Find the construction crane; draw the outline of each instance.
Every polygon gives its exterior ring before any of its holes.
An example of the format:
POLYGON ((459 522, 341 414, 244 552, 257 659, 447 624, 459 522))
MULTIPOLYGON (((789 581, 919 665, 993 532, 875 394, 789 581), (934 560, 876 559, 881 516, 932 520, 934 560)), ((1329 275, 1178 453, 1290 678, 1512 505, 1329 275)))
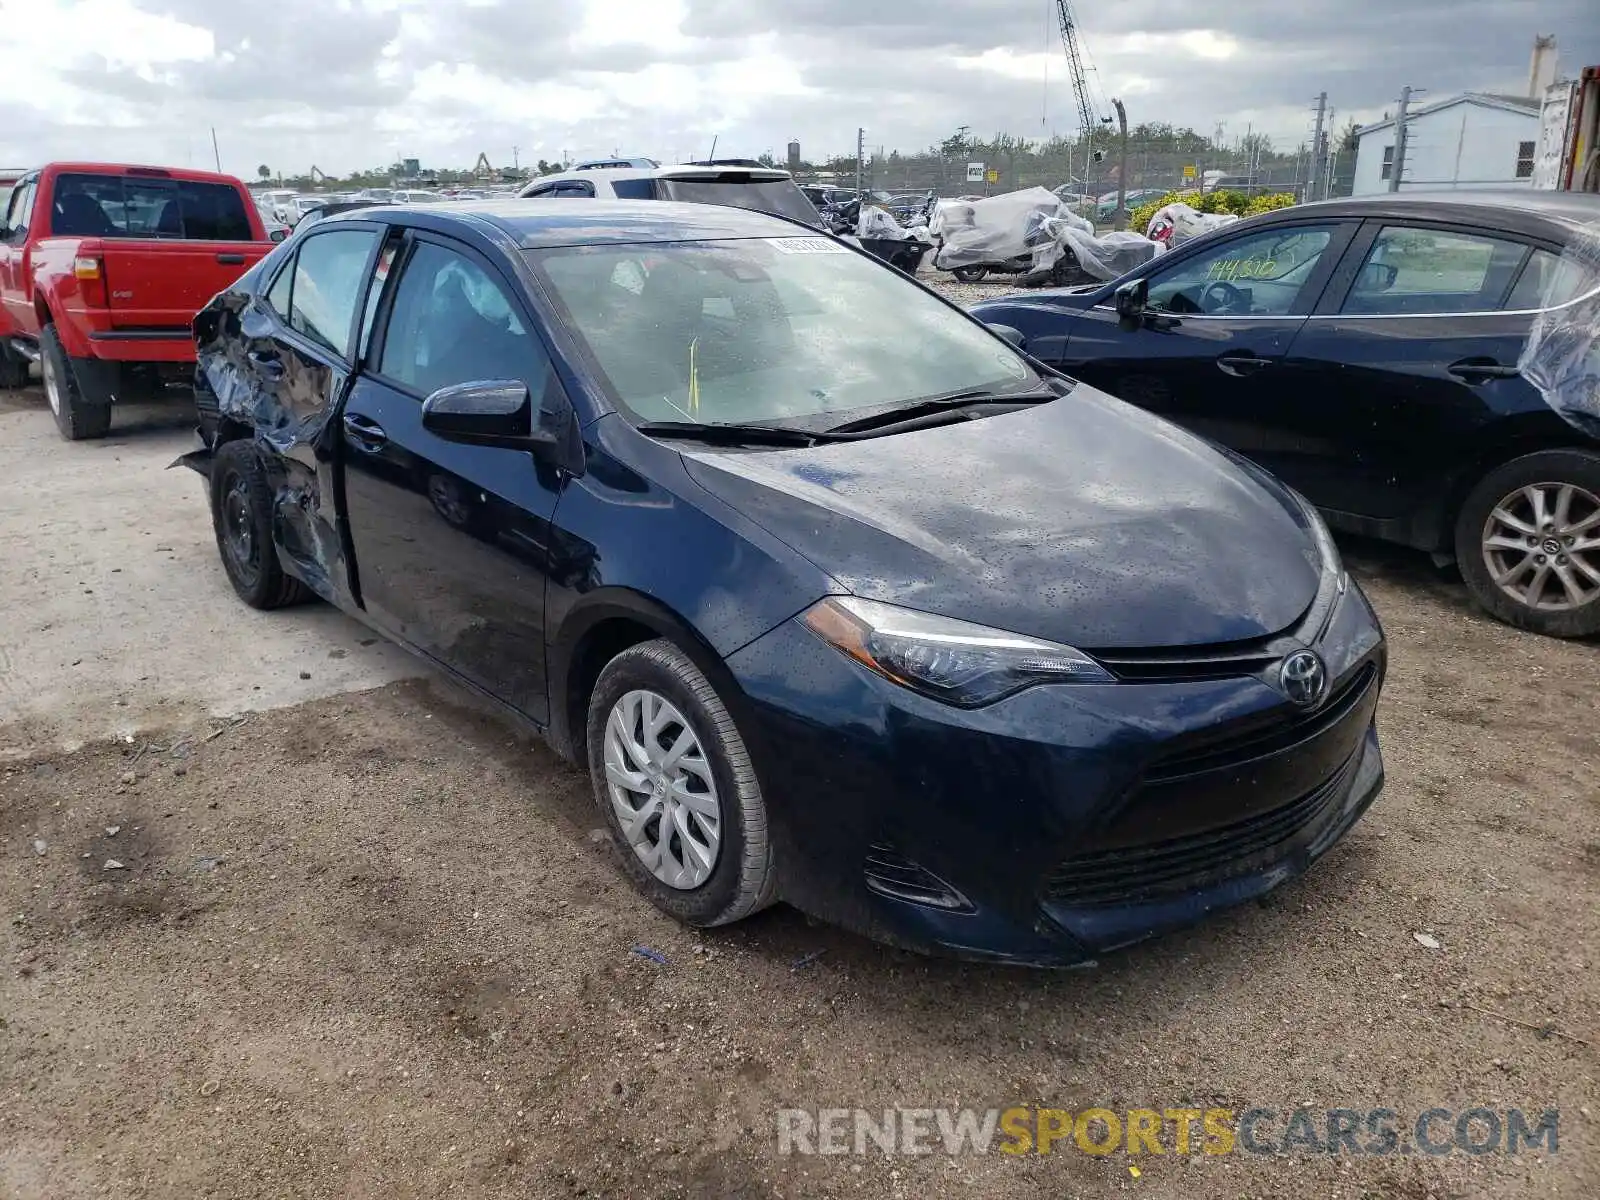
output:
POLYGON ((1061 35, 1072 78, 1081 131, 1086 138, 1091 137, 1101 122, 1089 85, 1088 76, 1079 42, 1077 23, 1069 0, 1057 0, 1061 35))
POLYGON ((1089 73, 1079 39, 1077 22, 1069 0, 1057 0, 1057 5, 1061 35, 1072 78, 1081 131, 1085 146, 1085 168, 1083 185, 1087 196, 1089 167, 1099 153, 1092 150, 1092 139, 1102 124, 1109 124, 1111 118, 1102 116, 1090 86, 1089 73))

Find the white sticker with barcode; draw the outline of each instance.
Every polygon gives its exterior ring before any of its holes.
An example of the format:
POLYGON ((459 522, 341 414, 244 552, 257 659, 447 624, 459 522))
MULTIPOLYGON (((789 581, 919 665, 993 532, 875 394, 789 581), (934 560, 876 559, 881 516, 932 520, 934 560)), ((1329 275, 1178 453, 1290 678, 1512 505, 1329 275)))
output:
POLYGON ((793 237, 772 240, 772 244, 778 252, 788 254, 846 254, 850 251, 844 244, 825 237, 793 237))

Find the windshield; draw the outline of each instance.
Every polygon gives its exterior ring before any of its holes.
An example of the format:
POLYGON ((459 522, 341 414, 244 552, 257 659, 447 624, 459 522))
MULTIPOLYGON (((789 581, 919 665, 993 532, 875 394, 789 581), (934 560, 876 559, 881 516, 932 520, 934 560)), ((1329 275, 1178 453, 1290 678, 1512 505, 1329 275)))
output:
POLYGON ((636 420, 729 423, 796 421, 808 425, 832 424, 819 418, 969 391, 1009 394, 1036 390, 1040 381, 1022 357, 1000 340, 885 266, 826 236, 769 239, 553 248, 528 254, 595 364, 616 403, 636 420))
POLYGON ((736 181, 741 178, 736 176, 734 182, 714 178, 698 179, 662 179, 658 181, 663 199, 735 207, 778 214, 816 226, 818 222, 817 210, 790 179, 759 181, 736 181))

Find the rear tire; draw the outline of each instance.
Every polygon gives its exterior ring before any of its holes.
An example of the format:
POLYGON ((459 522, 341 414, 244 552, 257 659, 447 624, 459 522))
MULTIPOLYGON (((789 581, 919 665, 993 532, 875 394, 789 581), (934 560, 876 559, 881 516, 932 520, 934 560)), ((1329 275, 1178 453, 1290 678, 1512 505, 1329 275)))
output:
POLYGON ((978 266, 974 267, 962 267, 953 269, 952 273, 956 280, 965 283, 975 283, 984 279, 989 274, 986 267, 978 266))
POLYGON ((623 868, 638 890, 663 911, 689 926, 706 927, 737 922, 774 902, 776 877, 764 801, 748 751, 729 711, 711 683, 682 649, 665 639, 638 644, 618 654, 601 672, 589 700, 587 722, 588 758, 595 801, 619 851, 623 868), (653 713, 661 721, 653 733, 646 723, 653 713), (679 741, 693 743, 684 752, 679 741))
POLYGON ((39 337, 41 370, 46 395, 59 430, 64 439, 71 441, 98 439, 106 436, 111 424, 111 405, 105 401, 96 402, 85 395, 74 367, 52 324, 46 324, 39 337))
POLYGON ((1455 548, 1462 575, 1475 600, 1493 616, 1515 627, 1554 637, 1573 638, 1600 634, 1600 455, 1584 450, 1549 450, 1525 455, 1490 471, 1469 494, 1460 511, 1455 530, 1455 548))
POLYGON ((223 444, 214 455, 210 475, 211 504, 214 529, 225 572, 242 601, 256 609, 270 610, 308 601, 314 595, 302 582, 283 572, 272 536, 271 491, 257 451, 249 441, 239 440, 223 444))

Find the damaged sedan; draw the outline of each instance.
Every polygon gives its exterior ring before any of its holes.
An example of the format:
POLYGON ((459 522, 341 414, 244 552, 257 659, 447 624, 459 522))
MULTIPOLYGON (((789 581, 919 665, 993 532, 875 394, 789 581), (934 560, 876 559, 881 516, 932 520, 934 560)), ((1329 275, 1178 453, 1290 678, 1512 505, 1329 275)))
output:
POLYGON ((196 318, 201 449, 188 459, 206 475, 222 566, 244 602, 266 609, 320 596, 502 705, 590 775, 596 806, 633 884, 662 910, 693 926, 723 925, 779 901, 897 945, 1000 962, 1074 964, 1268 892, 1327 852, 1377 797, 1384 777, 1374 717, 1387 660, 1378 622, 1311 505, 1244 460, 1026 358, 996 332, 870 256, 783 217, 702 205, 552 200, 352 211, 303 229, 196 318))

